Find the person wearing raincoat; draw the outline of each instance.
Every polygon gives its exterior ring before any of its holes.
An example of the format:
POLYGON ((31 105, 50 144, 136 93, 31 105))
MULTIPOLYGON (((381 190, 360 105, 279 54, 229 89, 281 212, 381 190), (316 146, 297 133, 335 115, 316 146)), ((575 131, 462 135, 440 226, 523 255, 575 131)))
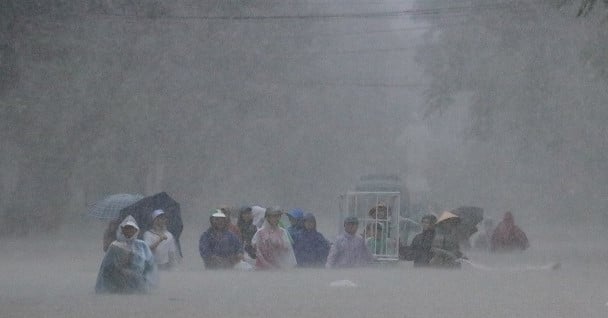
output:
POLYGON ((253 219, 253 224, 257 227, 255 228, 260 229, 263 225, 265 218, 265 214, 266 210, 267 209, 260 206, 255 205, 251 207, 253 219))
POLYGON ((298 208, 295 208, 288 212, 287 214, 290 225, 287 229, 289 235, 293 244, 297 240, 299 235, 303 228, 303 221, 304 211, 298 208))
POLYGON ((241 239, 241 235, 240 230, 238 226, 232 223, 233 208, 227 205, 220 205, 219 209, 226 217, 228 221, 227 227, 228 231, 229 231, 235 235, 240 241, 241 239))
POLYGON ((316 219, 312 213, 305 213, 303 217, 303 228, 298 235, 298 239, 294 243, 294 252, 296 257, 297 263, 299 267, 324 267, 330 247, 330 245, 323 235, 316 230, 316 219))
POLYGON ((365 266, 371 264, 374 260, 372 253, 369 250, 363 237, 357 234, 357 231, 359 222, 357 218, 352 216, 346 218, 344 221, 344 233, 338 236, 330 248, 325 267, 328 268, 344 268, 365 266))
POLYGON ((509 211, 505 213, 502 221, 498 225, 494 231, 491 238, 491 252, 508 252, 518 250, 522 251, 529 247, 529 242, 526 235, 519 227, 514 224, 514 219, 512 213, 509 211))
POLYGON ((119 225, 120 230, 117 235, 117 240, 111 243, 102 261, 97 278, 95 289, 96 293, 145 293, 156 284, 157 280, 156 271, 156 267, 152 253, 148 246, 144 241, 137 239, 139 228, 134 218, 129 215, 119 225))
POLYGON ((265 212, 264 222, 261 228, 255 234, 252 239, 252 243, 256 250, 256 270, 281 269, 285 269, 295 267, 297 263, 289 236, 288 231, 278 225, 283 211, 278 208, 267 208, 265 212))
POLYGON ((242 260, 243 256, 243 246, 239 239, 235 234, 228 230, 228 217, 219 209, 214 209, 210 218, 210 228, 202 234, 199 240, 199 252, 207 269, 225 269, 232 268, 242 260))
POLYGON ((176 265, 179 259, 179 255, 176 243, 174 237, 167 229, 167 219, 164 211, 160 209, 152 212, 151 216, 152 222, 152 228, 144 233, 143 238, 150 248, 153 253, 157 268, 163 270, 169 270, 175 265, 176 265))
POLYGON ((431 252, 433 242, 435 237, 435 226, 437 219, 433 214, 429 214, 422 217, 421 224, 423 231, 415 236, 412 241, 411 245, 408 250, 408 256, 405 260, 413 260, 415 267, 428 266, 431 260, 434 255, 432 251, 431 252))
POLYGON ((460 264, 459 259, 465 257, 460 250, 459 241, 456 232, 456 228, 460 221, 459 217, 451 212, 445 211, 440 216, 435 226, 436 230, 435 236, 432 243, 431 250, 433 254, 432 258, 428 261, 431 266, 449 268, 460 268, 460 264))
POLYGON ((253 247, 251 242, 253 237, 257 231, 257 227, 253 224, 253 217, 252 208, 247 206, 240 209, 237 221, 237 225, 240 231, 241 235, 241 241, 243 242, 243 246, 244 250, 248 255, 252 259, 256 259, 255 250, 253 247))

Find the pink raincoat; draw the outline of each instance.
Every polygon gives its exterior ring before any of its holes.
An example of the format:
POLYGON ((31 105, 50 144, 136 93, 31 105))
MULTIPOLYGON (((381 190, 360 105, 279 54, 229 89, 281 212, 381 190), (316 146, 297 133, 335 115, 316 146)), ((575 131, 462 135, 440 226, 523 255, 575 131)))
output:
POLYGON ((252 239, 252 244, 256 250, 256 269, 266 270, 267 269, 273 269, 290 268, 296 266, 296 260, 287 231, 279 226, 273 227, 265 220, 262 227, 256 232, 252 239))

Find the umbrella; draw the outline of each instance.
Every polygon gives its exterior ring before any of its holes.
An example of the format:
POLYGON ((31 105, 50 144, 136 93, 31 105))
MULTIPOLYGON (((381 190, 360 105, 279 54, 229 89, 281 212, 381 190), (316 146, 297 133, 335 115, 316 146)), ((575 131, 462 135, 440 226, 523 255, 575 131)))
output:
POLYGON ((459 225, 457 227, 457 232, 460 242, 464 244, 466 248, 469 247, 468 239, 479 230, 475 227, 482 221, 483 217, 483 209, 478 207, 470 206, 463 206, 451 211, 453 213, 460 217, 461 220, 459 225))
POLYGON ((139 194, 113 194, 115 195, 110 195, 90 205, 88 210, 88 214, 93 217, 103 220, 111 220, 118 219, 120 215, 120 211, 124 208, 131 205, 145 197, 139 194))
POLYGON ((463 206, 458 208, 450 211, 460 217, 461 221, 461 225, 468 227, 473 227, 482 221, 483 217, 483 209, 478 207, 468 206, 463 206))
POLYGON ((181 247, 179 239, 183 229, 183 223, 181 217, 180 205, 164 191, 144 198, 131 205, 123 208, 120 212, 120 218, 122 219, 129 215, 133 216, 136 220, 140 228, 139 234, 141 239, 144 232, 148 230, 152 227, 152 223, 151 214, 154 210, 161 209, 164 211, 168 220, 167 229, 174 237, 176 241, 178 249, 181 256, 181 247))

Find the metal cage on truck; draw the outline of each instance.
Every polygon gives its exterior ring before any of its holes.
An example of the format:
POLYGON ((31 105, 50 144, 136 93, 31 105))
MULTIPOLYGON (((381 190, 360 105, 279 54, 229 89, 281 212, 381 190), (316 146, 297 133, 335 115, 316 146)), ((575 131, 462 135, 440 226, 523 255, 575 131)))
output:
POLYGON ((399 258, 398 252, 401 232, 399 219, 400 215, 401 192, 353 191, 349 191, 343 196, 343 201, 341 205, 339 217, 339 233, 343 233, 343 221, 346 217, 355 216, 359 221, 358 234, 363 236, 376 260, 381 261, 397 261, 399 258))

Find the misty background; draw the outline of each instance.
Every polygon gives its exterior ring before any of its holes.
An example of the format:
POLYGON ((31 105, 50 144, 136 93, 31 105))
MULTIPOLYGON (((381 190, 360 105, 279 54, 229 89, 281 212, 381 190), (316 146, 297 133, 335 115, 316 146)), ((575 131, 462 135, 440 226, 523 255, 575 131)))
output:
POLYGON ((606 0, 214 0, 0 0, 0 287, 0 316, 5 317, 273 317, 605 317, 608 308, 606 239, 608 187, 607 133, 608 19, 606 0), (197 249, 198 237, 208 226, 209 210, 221 204, 298 207, 316 214, 320 231, 331 240, 338 229, 339 195, 354 188, 362 175, 393 174, 400 176, 411 206, 431 204, 439 211, 465 205, 481 206, 496 222, 506 210, 512 210, 517 224, 529 235, 531 247, 521 254, 493 255, 467 250, 467 257, 483 267, 464 265, 460 271, 414 269, 410 262, 348 270, 300 269, 271 272, 205 271, 197 249), (87 215, 87 205, 113 193, 153 194, 165 190, 180 204, 185 226, 181 239, 184 260, 174 272, 162 272, 160 288, 147 295, 95 295, 92 290, 103 254, 100 241, 106 224, 87 215), (336 289, 329 282, 350 279, 357 287, 336 289), (546 270, 555 261, 562 265, 559 270, 546 270))
POLYGON ((607 127, 606 5, 600 1, 439 1, 341 1, 145 1, 141 0, 51 1, 4 1, 0 7, 1 88, 0 109, 1 142, 0 199, 1 235, 17 236, 58 231, 65 225, 87 223, 86 206, 112 193, 138 193, 149 195, 165 190, 181 204, 184 219, 205 222, 207 210, 219 204, 280 205, 287 209, 300 206, 333 223, 339 194, 353 188, 361 175, 372 173, 398 174, 402 179, 413 202, 432 201, 442 210, 462 205, 479 205, 495 218, 512 209, 518 221, 607 225, 607 127))

